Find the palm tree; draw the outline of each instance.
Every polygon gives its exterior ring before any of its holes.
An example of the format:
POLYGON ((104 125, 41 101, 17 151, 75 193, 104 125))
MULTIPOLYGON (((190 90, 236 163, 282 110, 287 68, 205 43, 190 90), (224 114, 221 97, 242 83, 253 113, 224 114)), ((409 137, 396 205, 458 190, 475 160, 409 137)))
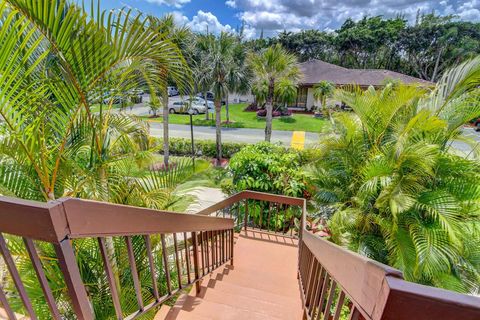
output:
POLYGON ((335 89, 335 86, 331 83, 327 81, 321 81, 313 86, 313 96, 316 101, 320 103, 320 107, 322 108, 324 116, 326 115, 330 115, 326 104, 326 100, 332 96, 335 89))
MULTIPOLYGON (((251 88, 251 84, 253 76, 251 70, 246 62, 247 57, 247 53, 246 46, 241 42, 241 38, 237 38, 236 44, 233 50, 233 64, 232 64, 228 74, 228 84, 229 92, 234 92, 238 94, 245 94, 249 92, 251 88)), ((229 104, 229 97, 227 92, 225 109, 226 111, 226 123, 230 123, 229 104)))
POLYGON ((214 40, 214 36, 210 34, 205 35, 201 34, 195 37, 195 44, 191 48, 193 52, 190 52, 190 60, 193 64, 193 75, 196 86, 198 91, 202 92, 205 102, 205 106, 207 110, 205 117, 206 120, 209 120, 208 104, 207 97, 207 93, 210 89, 212 81, 211 76, 211 65, 209 59, 209 53, 210 43, 214 40))
POLYGON ((214 95, 215 113, 216 137, 216 144, 217 164, 220 165, 222 157, 221 128, 221 112, 222 100, 228 96, 229 88, 229 75, 231 68, 234 63, 234 59, 235 37, 229 33, 223 32, 217 37, 211 36, 207 36, 205 40, 204 47, 206 51, 206 60, 209 64, 209 71, 205 78, 210 80, 210 88, 214 95))
POLYGON ((275 93, 276 99, 278 103, 283 103, 285 110, 288 106, 288 104, 295 102, 297 95, 297 86, 294 82, 289 79, 281 79, 278 83, 275 89, 276 89, 275 93))
MULTIPOLYGON (((153 16, 148 17, 150 28, 159 33, 165 38, 170 40, 174 44, 184 53, 187 47, 188 38, 191 38, 190 30, 184 26, 176 26, 173 14, 168 14, 161 18, 153 16)), ((165 167, 169 167, 169 98, 167 88, 164 88, 160 91, 162 96, 163 114, 163 154, 165 167)), ((171 78, 166 80, 173 80, 177 85, 179 90, 183 94, 191 92, 190 84, 180 81, 177 83, 175 77, 170 75, 169 70, 165 69, 161 71, 167 76, 171 78)), ((158 100, 152 100, 153 103, 157 104, 161 101, 157 99, 158 100)), ((188 68, 186 72, 189 72, 188 68)))
POLYGON ((154 96, 157 88, 165 88, 167 82, 164 71, 179 82, 188 85, 189 79, 188 69, 177 47, 157 31, 144 27, 149 23, 146 18, 129 10, 87 13, 81 8, 65 0, 58 1, 54 6, 50 0, 30 2, 19 0, 8 0, 0 7, 2 28, 10 32, 0 34, 2 55, 12 58, 0 61, 0 115, 3 119, 2 128, 4 133, 0 142, 1 168, 0 182, 18 197, 40 200, 51 200, 64 196, 87 196, 96 199, 109 201, 120 176, 117 167, 124 161, 139 161, 149 157, 155 149, 148 136, 148 126, 136 118, 112 112, 113 103, 120 98, 124 102, 130 91, 147 84, 154 96), (24 51, 16 50, 24 47, 29 49, 24 51))
POLYGON ((277 44, 268 48, 264 52, 250 55, 250 65, 254 73, 257 78, 257 82, 266 81, 268 84, 268 91, 266 103, 266 107, 267 113, 266 117, 265 140, 266 141, 270 142, 272 131, 272 115, 276 81, 283 78, 289 79, 295 82, 300 78, 300 70, 295 56, 287 52, 280 44, 277 44))
POLYGON ((477 182, 480 177, 478 162, 464 157, 451 147, 452 140, 463 138, 460 130, 465 122, 480 115, 480 107, 478 103, 480 79, 480 57, 447 71, 430 95, 421 88, 389 84, 381 92, 370 88, 364 92, 357 88, 340 91, 335 96, 353 108, 355 114, 341 113, 335 117, 336 132, 320 141, 320 155, 315 169, 316 200, 321 204, 336 208, 330 223, 333 241, 377 260, 401 269, 408 280, 463 292, 478 292, 480 280, 480 264, 475 247, 480 246, 480 210, 475 204, 480 198, 480 191, 477 187, 477 182))

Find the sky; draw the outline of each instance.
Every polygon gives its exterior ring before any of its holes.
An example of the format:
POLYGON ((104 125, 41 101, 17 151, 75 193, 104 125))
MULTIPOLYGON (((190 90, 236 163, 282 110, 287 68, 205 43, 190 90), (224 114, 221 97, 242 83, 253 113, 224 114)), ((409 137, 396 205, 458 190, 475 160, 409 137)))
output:
POLYGON ((357 0, 103 0, 102 3, 105 9, 119 8, 127 6, 138 9, 143 12, 160 16, 169 13, 173 13, 178 24, 187 25, 193 30, 199 32, 207 31, 217 33, 224 31, 235 32, 245 22, 245 38, 254 38, 259 36, 263 30, 265 36, 272 36, 284 30, 293 31, 304 29, 335 30, 349 17, 355 20, 360 19, 366 15, 371 16, 382 15, 386 17, 393 17, 400 13, 412 22, 419 10, 424 13, 436 12, 443 15, 452 14, 457 15, 461 20, 480 22, 480 0, 357 0))

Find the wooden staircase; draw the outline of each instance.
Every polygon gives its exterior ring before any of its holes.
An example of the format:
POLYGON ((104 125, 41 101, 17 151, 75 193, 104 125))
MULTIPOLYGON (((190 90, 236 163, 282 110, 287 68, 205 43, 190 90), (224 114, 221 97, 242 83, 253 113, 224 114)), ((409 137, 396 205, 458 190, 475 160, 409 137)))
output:
POLYGON ((163 309, 156 315, 156 320, 191 319, 287 319, 302 319, 302 304, 296 274, 298 258, 297 240, 290 238, 258 231, 249 230, 236 236, 234 265, 227 264, 203 280, 198 294, 194 288, 187 294, 180 296, 175 305, 167 311, 163 309))

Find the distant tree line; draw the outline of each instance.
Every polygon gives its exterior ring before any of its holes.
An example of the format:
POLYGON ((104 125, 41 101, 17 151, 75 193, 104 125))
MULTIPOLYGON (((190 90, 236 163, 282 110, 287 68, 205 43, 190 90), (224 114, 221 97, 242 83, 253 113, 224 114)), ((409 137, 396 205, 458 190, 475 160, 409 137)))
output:
POLYGON ((297 55, 300 61, 306 61, 312 59, 317 59, 350 68, 363 68, 388 69, 432 81, 438 80, 443 71, 449 67, 459 63, 480 53, 480 23, 460 21, 454 16, 440 16, 433 13, 429 14, 418 14, 415 23, 409 24, 405 18, 401 16, 387 19, 381 16, 366 17, 356 22, 349 18, 343 24, 340 28, 332 32, 313 30, 303 30, 299 32, 291 32, 285 31, 272 38, 262 38, 248 41, 247 45, 253 50, 260 50, 279 42, 285 49, 297 55))

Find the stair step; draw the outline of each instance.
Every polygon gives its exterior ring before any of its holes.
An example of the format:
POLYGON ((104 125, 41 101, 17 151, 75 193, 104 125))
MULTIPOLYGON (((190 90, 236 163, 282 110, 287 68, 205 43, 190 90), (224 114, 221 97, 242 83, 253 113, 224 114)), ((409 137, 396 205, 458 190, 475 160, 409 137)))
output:
MULTIPOLYGON (((236 287, 235 291, 231 293, 218 290, 215 288, 202 286, 198 297, 206 301, 224 304, 244 310, 256 312, 264 315, 286 320, 297 319, 301 318, 302 313, 297 311, 301 310, 301 306, 293 302, 292 299, 283 298, 276 301, 269 301, 263 298, 263 294, 256 297, 251 297, 251 290, 246 290, 240 286, 231 285, 231 287, 236 287)), ((195 290, 191 291, 190 296, 195 296, 195 290)), ((268 295, 266 291, 264 295, 268 295)))
POLYGON ((248 297, 252 299, 261 300, 267 302, 290 306, 294 307, 301 308, 300 300, 299 302, 298 299, 292 299, 286 295, 277 294, 253 288, 250 286, 247 287, 225 281, 216 281, 215 279, 211 279, 203 285, 202 284, 202 289, 207 288, 214 291, 233 295, 237 294, 248 297))
MULTIPOLYGON (((172 310, 166 320, 183 319, 188 319, 180 317, 187 313, 194 314, 194 315, 213 320, 227 320, 246 319, 250 320, 273 319, 282 319, 273 316, 267 315, 254 311, 238 307, 234 307, 226 304, 209 301, 196 297, 187 295, 183 295, 181 299, 183 303, 180 310, 172 310)), ((171 309, 176 309, 177 307, 171 309)))
POLYGON ((271 276, 263 273, 258 273, 254 270, 249 271, 245 270, 228 270, 228 275, 221 271, 213 273, 210 278, 217 281, 226 282, 263 291, 266 291, 275 294, 298 299, 299 295, 298 290, 298 282, 294 273, 290 278, 281 276, 277 274, 271 276))

